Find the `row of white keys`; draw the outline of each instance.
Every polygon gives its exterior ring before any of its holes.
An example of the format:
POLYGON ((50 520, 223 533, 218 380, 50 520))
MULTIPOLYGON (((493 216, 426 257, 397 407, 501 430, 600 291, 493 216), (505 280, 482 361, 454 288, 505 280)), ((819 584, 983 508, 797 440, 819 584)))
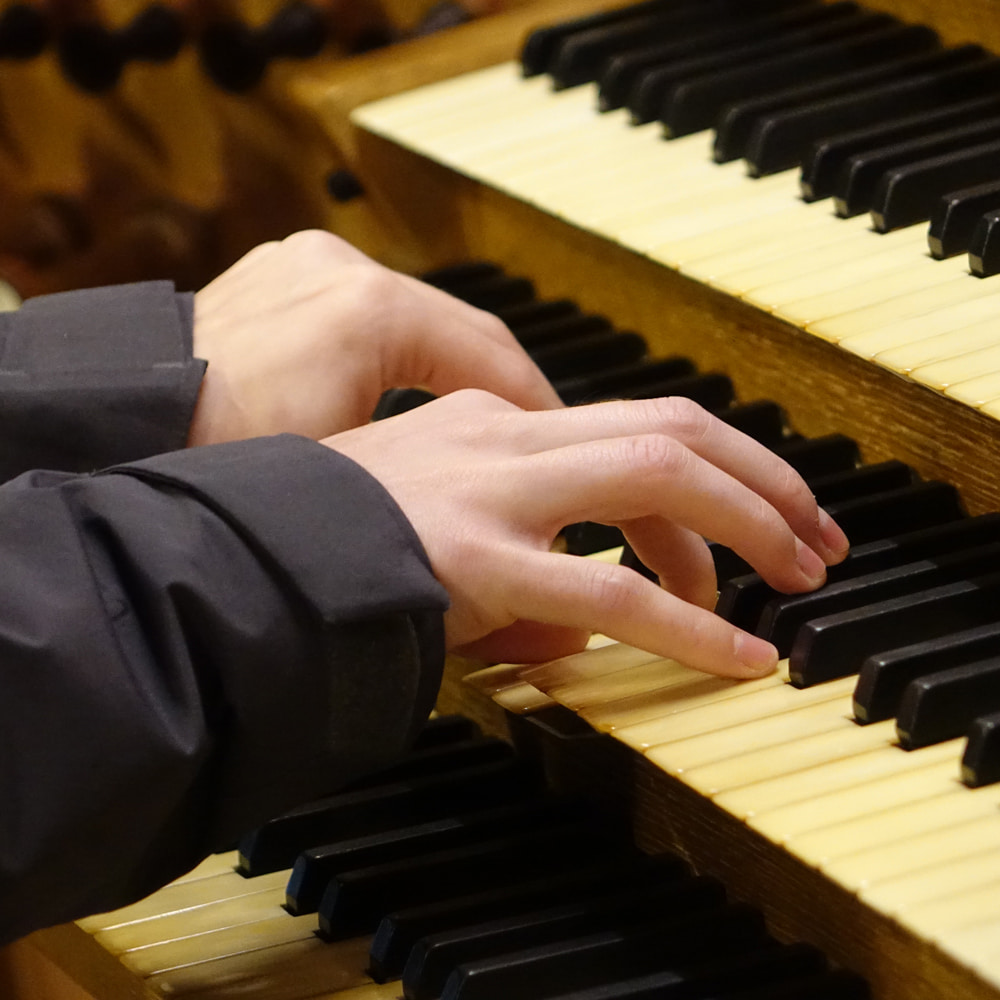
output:
POLYGON ((966 327, 971 327, 1000 315, 1000 287, 991 295, 969 298, 957 305, 933 309, 915 316, 909 316, 868 331, 845 337, 838 342, 844 350, 870 361, 875 361, 903 374, 921 363, 949 356, 949 348, 943 345, 941 350, 934 349, 931 355, 922 354, 921 344, 948 336, 966 327))

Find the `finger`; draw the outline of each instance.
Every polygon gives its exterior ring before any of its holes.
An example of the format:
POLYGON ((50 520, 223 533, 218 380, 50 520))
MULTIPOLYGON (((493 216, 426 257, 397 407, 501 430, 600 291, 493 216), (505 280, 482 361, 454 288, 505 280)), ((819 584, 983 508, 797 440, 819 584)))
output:
POLYGON ((588 629, 712 674, 735 677, 756 677, 774 671, 778 653, 770 643, 741 631, 707 610, 688 604, 625 567, 560 554, 532 552, 513 549, 500 572, 503 581, 506 609, 515 619, 526 618, 571 628, 588 629))
POLYGON ((646 434, 635 438, 603 439, 530 456, 518 464, 532 498, 533 511, 552 526, 589 520, 612 524, 656 515, 736 550, 775 588, 789 592, 814 589, 825 580, 825 565, 818 555, 799 539, 783 516, 762 497, 738 480, 667 435, 646 434))
POLYGON ((453 652, 494 663, 529 663, 544 662, 584 650, 591 634, 588 630, 543 624, 532 621, 519 621, 507 627, 500 629, 478 640, 456 648, 453 652))
POLYGON ((411 335, 407 350, 396 354, 394 362, 406 368, 401 374, 441 396, 463 388, 479 388, 496 394, 525 409, 555 409, 563 405, 553 387, 499 318, 414 279, 406 279, 422 311, 409 310, 411 335))
POLYGON ((601 438, 614 438, 630 435, 666 434, 712 464, 724 470, 764 498, 786 519, 796 534, 828 564, 840 561, 847 554, 848 542, 843 533, 816 503, 804 481, 790 466, 764 446, 712 416, 693 401, 676 397, 661 399, 604 403, 570 409, 558 419, 550 418, 543 424, 538 419, 526 421, 522 432, 524 445, 541 450, 601 438))
POLYGON ((630 544, 641 562, 658 576, 661 587, 680 599, 708 610, 714 609, 717 601, 718 584, 714 563, 706 543, 702 536, 675 523, 655 517, 632 520, 621 525, 630 544))

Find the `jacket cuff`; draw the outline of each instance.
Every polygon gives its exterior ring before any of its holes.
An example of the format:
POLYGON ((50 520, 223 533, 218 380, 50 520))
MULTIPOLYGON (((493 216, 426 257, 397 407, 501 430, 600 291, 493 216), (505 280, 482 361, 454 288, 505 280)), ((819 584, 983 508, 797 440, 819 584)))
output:
POLYGON ((160 281, 53 294, 29 300, 16 312, 0 313, 0 397, 4 402, 4 433, 0 442, 0 478, 6 480, 33 467, 81 472, 184 447, 206 364, 192 357, 193 296, 175 293, 171 283, 160 281))
POLYGON ((101 474, 125 474, 191 494, 225 520, 307 606, 328 629, 359 625, 396 622, 407 635, 408 654, 419 661, 418 689, 408 692, 417 708, 416 726, 423 722, 437 695, 445 652, 443 614, 449 603, 447 592, 436 579, 417 534, 382 484, 352 460, 303 436, 281 435, 190 449, 104 470, 101 474))

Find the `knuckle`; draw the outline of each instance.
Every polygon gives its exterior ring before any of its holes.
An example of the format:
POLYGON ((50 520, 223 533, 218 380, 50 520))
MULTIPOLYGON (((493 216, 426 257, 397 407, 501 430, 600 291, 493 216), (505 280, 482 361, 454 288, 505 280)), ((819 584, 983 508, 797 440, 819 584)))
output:
POLYGON ((589 564, 589 570, 585 582, 587 597, 591 604, 613 619, 633 611, 638 597, 637 586, 640 578, 632 571, 599 563, 589 564))
POLYGON ((698 440, 707 433, 714 418, 698 403, 686 397, 670 396, 656 401, 661 418, 670 429, 673 434, 688 441, 698 440))
POLYGON ((673 479, 685 474, 691 459, 691 453, 682 445, 667 435, 655 434, 646 434, 628 438, 624 443, 624 460, 627 471, 634 476, 663 476, 673 479))

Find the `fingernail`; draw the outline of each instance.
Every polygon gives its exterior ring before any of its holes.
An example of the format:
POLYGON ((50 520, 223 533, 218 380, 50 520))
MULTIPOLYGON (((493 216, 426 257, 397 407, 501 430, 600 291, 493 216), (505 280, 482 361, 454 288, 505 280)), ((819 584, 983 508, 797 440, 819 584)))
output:
POLYGON ((797 551, 796 558, 797 564, 804 576, 814 585, 819 585, 825 581, 826 573, 826 564, 820 556, 798 539, 796 545, 797 551))
POLYGON ((745 632, 738 632, 735 637, 734 644, 736 657, 753 676, 763 676, 771 673, 777 668, 778 656, 776 648, 769 642, 745 632))
POLYGON ((842 530, 824 509, 819 508, 818 526, 821 540, 826 549, 828 561, 839 562, 846 556, 849 549, 849 541, 842 530))

